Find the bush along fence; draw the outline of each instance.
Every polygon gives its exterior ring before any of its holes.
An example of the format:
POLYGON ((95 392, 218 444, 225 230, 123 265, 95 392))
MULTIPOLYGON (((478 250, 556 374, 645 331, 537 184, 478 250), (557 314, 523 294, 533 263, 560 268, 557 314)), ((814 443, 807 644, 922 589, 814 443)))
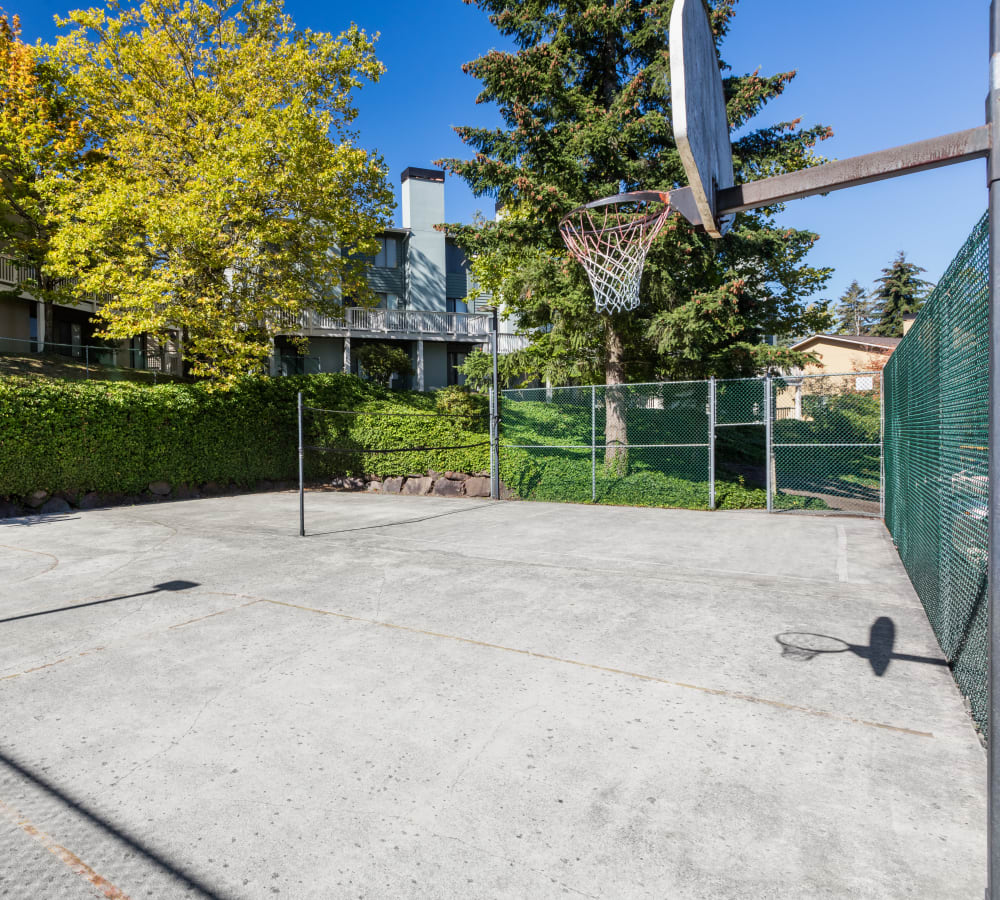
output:
POLYGON ((486 416, 442 417, 440 405, 453 412, 455 403, 471 405, 473 414, 486 402, 448 391, 436 395, 387 391, 350 375, 336 374, 250 380, 227 392, 214 392, 199 384, 143 385, 121 382, 68 382, 21 378, 0 378, 0 501, 9 516, 51 503, 47 511, 130 499, 191 496, 286 483, 290 488, 297 479, 296 394, 301 390, 307 403, 317 407, 363 411, 367 415, 314 418, 309 424, 308 442, 319 445, 341 440, 352 452, 342 454, 311 454, 307 461, 307 480, 356 488, 371 481, 428 472, 477 473, 488 469, 488 448, 430 453, 364 453, 357 450, 419 446, 446 446, 482 443, 487 426, 486 416), (429 413, 402 419, 385 414, 402 411, 429 413))
POLYGON ((914 324, 885 368, 885 429, 886 523, 912 582, 926 610, 942 650, 983 734, 987 732, 988 696, 988 628, 987 601, 988 510, 988 222, 984 215, 926 302, 914 324))
POLYGON ((501 477, 515 495, 525 499, 692 508, 743 508, 840 510, 877 516, 881 514, 881 431, 882 427, 881 378, 876 372, 663 383, 509 390, 502 393, 501 477))

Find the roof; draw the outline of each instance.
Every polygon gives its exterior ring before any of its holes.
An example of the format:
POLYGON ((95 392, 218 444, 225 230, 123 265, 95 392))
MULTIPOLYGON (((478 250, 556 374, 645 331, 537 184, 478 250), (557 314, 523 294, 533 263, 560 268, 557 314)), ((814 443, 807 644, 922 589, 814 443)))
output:
POLYGON ((883 350, 893 350, 903 338, 897 337, 875 336, 869 335, 819 334, 809 336, 792 345, 790 349, 795 350, 801 349, 807 343, 818 340, 826 340, 883 350))

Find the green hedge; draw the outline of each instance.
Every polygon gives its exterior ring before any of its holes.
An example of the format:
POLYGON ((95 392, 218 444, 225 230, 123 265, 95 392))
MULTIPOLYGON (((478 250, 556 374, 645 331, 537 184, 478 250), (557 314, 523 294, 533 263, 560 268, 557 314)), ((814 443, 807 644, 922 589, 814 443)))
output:
MULTIPOLYGON (((86 491, 136 493, 155 480, 192 484, 215 482, 251 486, 261 479, 284 480, 297 478, 296 393, 302 390, 306 406, 372 412, 436 413, 433 394, 391 392, 344 373, 249 380, 228 392, 214 392, 199 384, 144 385, 120 382, 66 382, 16 378, 0 379, 0 497, 18 498, 38 489, 71 493, 86 491)), ((478 420, 309 413, 305 416, 307 444, 386 449, 402 446, 447 446, 487 442, 486 421, 478 420)), ((307 473, 311 479, 342 474, 403 475, 428 469, 478 471, 488 468, 488 447, 464 450, 386 455, 307 453, 307 473)))

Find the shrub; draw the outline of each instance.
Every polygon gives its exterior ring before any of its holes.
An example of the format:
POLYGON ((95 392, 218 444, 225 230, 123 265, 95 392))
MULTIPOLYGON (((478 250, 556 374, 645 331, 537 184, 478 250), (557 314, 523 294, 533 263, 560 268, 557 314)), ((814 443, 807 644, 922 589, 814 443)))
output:
POLYGON ((385 342, 365 342, 360 345, 356 352, 359 363, 372 380, 381 385, 388 386, 394 374, 405 377, 414 374, 411 360, 407 351, 398 345, 385 342))
POLYGON ((474 394, 467 386, 452 385, 435 391, 435 408, 441 415, 465 418, 472 430, 487 431, 489 426, 489 401, 487 397, 481 394, 474 394))
MULTIPOLYGON (((0 497, 21 497, 37 489, 70 493, 88 491, 137 493, 154 480, 193 484, 211 481, 249 486, 260 480, 289 480, 297 478, 296 392, 303 391, 305 406, 330 410, 431 413, 430 417, 393 417, 307 411, 304 418, 306 443, 315 446, 369 448, 469 445, 483 442, 485 437, 464 427, 461 420, 437 420, 433 398, 426 394, 390 391, 348 375, 340 373, 242 381, 228 393, 212 392, 201 384, 144 385, 122 382, 64 382, 16 378, 0 379, 0 497)), ((307 476, 316 479, 341 474, 406 474, 431 468, 478 471, 488 466, 488 447, 405 454, 307 453, 307 476)))

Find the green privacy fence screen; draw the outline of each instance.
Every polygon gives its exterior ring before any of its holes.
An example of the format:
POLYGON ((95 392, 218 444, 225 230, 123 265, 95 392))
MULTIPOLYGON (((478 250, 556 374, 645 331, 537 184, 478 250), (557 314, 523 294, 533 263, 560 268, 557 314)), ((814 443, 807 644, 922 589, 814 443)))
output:
POLYGON ((968 697, 976 722, 985 733, 987 713, 987 663, 988 329, 988 222, 984 215, 926 302, 911 330, 895 351, 885 369, 885 439, 886 523, 962 692, 968 697))

